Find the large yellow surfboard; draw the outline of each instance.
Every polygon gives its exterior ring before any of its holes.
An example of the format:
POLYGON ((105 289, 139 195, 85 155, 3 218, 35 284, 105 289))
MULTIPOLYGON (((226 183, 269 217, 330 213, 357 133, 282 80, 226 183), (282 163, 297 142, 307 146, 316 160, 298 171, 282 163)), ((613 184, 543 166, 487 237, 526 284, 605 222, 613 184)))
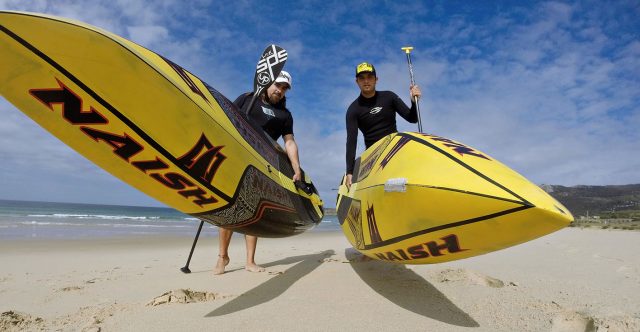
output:
POLYGON ((337 204, 338 217, 344 233, 355 249, 374 259, 406 264, 418 264, 439 263, 479 255, 528 241, 563 228, 573 221, 573 217, 567 209, 540 188, 498 161, 481 152, 459 142, 434 135, 418 133, 395 133, 381 139, 363 153, 356 161, 351 188, 347 188, 343 181, 339 189, 337 204))
POLYGON ((100 167, 152 197, 178 210, 219 226, 254 235, 270 237, 282 237, 300 233, 318 224, 323 216, 323 204, 309 177, 305 175, 305 181, 310 185, 301 190, 292 181, 293 170, 283 149, 238 111, 230 101, 208 85, 175 63, 130 41, 95 27, 77 21, 30 13, 0 11, 0 94, 55 136, 100 167))

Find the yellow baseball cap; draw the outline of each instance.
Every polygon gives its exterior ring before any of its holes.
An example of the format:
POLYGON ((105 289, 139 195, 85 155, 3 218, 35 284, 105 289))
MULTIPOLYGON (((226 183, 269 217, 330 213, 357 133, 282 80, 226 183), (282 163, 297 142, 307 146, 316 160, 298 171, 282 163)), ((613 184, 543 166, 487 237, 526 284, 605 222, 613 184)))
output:
POLYGON ((375 68, 372 64, 365 62, 363 62, 356 66, 356 78, 359 74, 363 73, 367 73, 367 72, 371 73, 375 76, 376 76, 376 72, 375 68))

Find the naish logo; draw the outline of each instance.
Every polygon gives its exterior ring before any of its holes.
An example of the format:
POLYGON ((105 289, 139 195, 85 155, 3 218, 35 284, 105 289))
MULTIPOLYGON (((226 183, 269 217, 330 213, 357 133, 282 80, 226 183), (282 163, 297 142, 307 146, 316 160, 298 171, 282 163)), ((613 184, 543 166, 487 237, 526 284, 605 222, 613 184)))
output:
MULTIPOLYGON (((89 110, 83 110, 83 99, 60 81, 56 79, 59 87, 46 89, 29 89, 30 94, 49 109, 54 112, 53 104, 61 105, 62 117, 73 126, 78 126, 79 130, 95 141, 105 143, 113 149, 113 153, 117 156, 155 180, 195 204, 201 207, 205 205, 217 203, 219 200, 183 174, 168 170, 171 165, 159 156, 145 160, 134 160, 135 156, 144 150, 145 146, 125 132, 121 134, 114 133, 92 127, 89 125, 108 126, 109 120, 93 107, 89 105, 89 110)), ((203 135, 193 149, 178 160, 174 165, 180 168, 193 179, 201 179, 208 185, 226 157, 220 153, 222 146, 213 146, 203 135)))
POLYGON ((373 115, 377 114, 378 113, 382 110, 382 107, 376 107, 372 109, 371 109, 369 113, 373 115))
POLYGON ((196 178, 200 178, 208 183, 212 182, 214 176, 222 163, 227 157, 219 151, 225 146, 214 146, 203 133, 200 138, 193 148, 187 153, 178 159, 189 171, 190 175, 196 178))
POLYGON ((461 249, 458 238, 455 234, 452 234, 441 238, 445 242, 439 243, 436 241, 432 241, 393 251, 389 251, 384 253, 375 253, 376 257, 381 260, 392 261, 401 261, 425 258, 446 255, 447 253, 452 254, 468 250, 469 249, 461 249))

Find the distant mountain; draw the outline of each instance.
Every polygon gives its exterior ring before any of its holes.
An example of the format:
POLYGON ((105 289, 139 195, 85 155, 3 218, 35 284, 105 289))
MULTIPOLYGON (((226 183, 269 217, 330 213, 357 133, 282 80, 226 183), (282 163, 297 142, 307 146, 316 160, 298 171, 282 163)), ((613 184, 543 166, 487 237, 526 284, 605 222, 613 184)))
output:
POLYGON ((640 184, 624 185, 589 186, 583 185, 568 187, 556 185, 541 185, 542 188, 568 208, 577 219, 580 216, 591 216, 607 214, 615 218, 615 214, 621 214, 625 216, 640 211, 640 184))

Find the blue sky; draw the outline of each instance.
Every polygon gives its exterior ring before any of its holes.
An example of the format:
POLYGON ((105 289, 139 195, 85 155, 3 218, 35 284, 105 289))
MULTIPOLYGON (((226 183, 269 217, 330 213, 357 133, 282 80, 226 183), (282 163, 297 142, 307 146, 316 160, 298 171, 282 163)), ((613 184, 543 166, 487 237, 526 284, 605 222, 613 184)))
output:
MULTIPOLYGON (((139 1, 135 0, 55 1, 0 0, 0 9, 39 12, 76 19, 97 26, 134 41, 178 63, 232 99, 251 88, 253 73, 259 54, 268 44, 276 43, 290 52, 285 69, 292 73, 294 88, 288 94, 288 104, 295 121, 294 130, 300 149, 302 167, 313 177, 327 206, 334 206, 337 185, 344 171, 345 110, 359 92, 354 81, 354 65, 365 60, 376 65, 379 78, 378 90, 393 90, 408 103, 409 76, 402 46, 414 46, 412 57, 416 79, 423 92, 421 106, 424 131, 463 142, 501 161, 537 184, 596 185, 640 183, 640 27, 640 3, 636 1, 559 1, 555 2, 487 1, 231 1, 183 0, 139 1)), ((10 199, 157 206, 163 205, 96 167, 35 124, 5 100, 0 97, 0 199, 10 199)), ((416 131, 417 127, 398 118, 400 131, 416 131)))

